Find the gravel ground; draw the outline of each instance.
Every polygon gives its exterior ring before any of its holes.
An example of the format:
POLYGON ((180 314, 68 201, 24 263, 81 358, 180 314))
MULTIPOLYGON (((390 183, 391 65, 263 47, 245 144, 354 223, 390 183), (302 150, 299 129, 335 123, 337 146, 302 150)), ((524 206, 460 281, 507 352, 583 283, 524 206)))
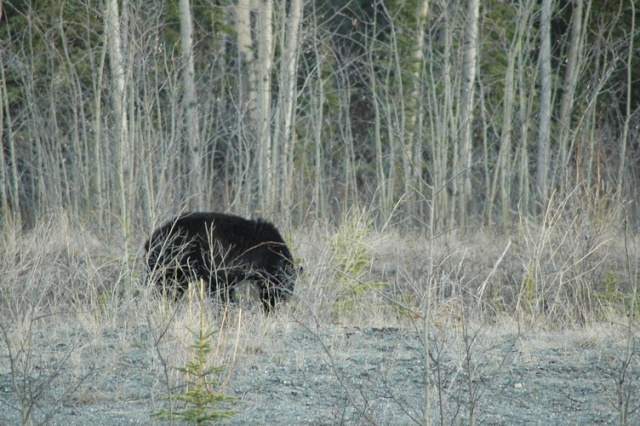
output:
MULTIPOLYGON (((239 411, 226 425, 304 425, 363 424, 400 425, 420 423, 424 406, 424 350, 419 335, 410 328, 382 327, 358 328, 332 324, 311 330, 293 322, 283 329, 270 332, 254 350, 240 355, 224 391, 237 399, 226 406, 239 411)), ((615 407, 617 380, 625 354, 625 340, 604 328, 586 331, 540 332, 532 331, 517 333, 507 327, 481 327, 469 333, 474 338, 464 339, 460 328, 436 329, 430 341, 432 358, 431 419, 437 424, 468 424, 471 407, 478 424, 499 425, 530 424, 553 425, 620 424, 620 417, 615 407)), ((165 405, 160 396, 166 393, 163 370, 147 331, 140 326, 126 345, 118 333, 104 333, 96 337, 75 335, 76 347, 50 343, 33 349, 30 358, 34 366, 27 387, 37 402, 30 414, 35 423, 42 421, 55 425, 116 425, 166 423, 150 419, 150 413, 165 405), (70 366, 85 365, 85 370, 70 366), (77 386, 85 371, 86 378, 77 386)), ((12 384, 6 347, 0 347, 0 424, 19 424, 20 399, 12 384)), ((640 416, 635 410, 640 404, 640 362, 637 354, 632 357, 625 379, 625 394, 630 395, 628 424, 640 424, 640 416)))

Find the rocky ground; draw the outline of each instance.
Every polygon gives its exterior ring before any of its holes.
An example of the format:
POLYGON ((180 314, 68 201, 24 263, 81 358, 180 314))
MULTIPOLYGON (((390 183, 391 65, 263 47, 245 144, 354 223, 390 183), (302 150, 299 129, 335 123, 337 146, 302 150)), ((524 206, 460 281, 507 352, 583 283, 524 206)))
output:
MULTIPOLYGON (((621 424, 617 396, 629 396, 627 424, 640 424, 640 362, 637 354, 632 355, 620 395, 617 386, 625 357, 628 339, 601 327, 583 331, 543 332, 531 330, 518 332, 513 326, 467 328, 467 339, 459 328, 435 330, 430 339, 431 361, 430 416, 434 424, 468 424, 471 414, 479 424, 500 425, 529 424, 559 425, 621 424)), ((348 327, 337 324, 308 328, 294 321, 286 327, 268 333, 248 351, 237 355, 235 366, 230 366, 223 391, 236 398, 224 406, 239 411, 226 425, 304 425, 363 424, 400 425, 421 423, 425 404, 424 372, 425 368, 424 348, 420 336, 410 327, 348 327)), ((151 418, 149 414, 167 404, 161 398, 167 390, 164 372, 153 343, 152 333, 139 325, 125 343, 120 333, 103 332, 101 336, 74 335, 75 347, 60 343, 34 347, 30 356, 33 367, 27 380, 23 381, 18 371, 16 377, 22 396, 14 390, 7 348, 0 349, 0 424, 18 424, 26 406, 33 425, 42 422, 54 425, 116 425, 166 423, 151 418)))

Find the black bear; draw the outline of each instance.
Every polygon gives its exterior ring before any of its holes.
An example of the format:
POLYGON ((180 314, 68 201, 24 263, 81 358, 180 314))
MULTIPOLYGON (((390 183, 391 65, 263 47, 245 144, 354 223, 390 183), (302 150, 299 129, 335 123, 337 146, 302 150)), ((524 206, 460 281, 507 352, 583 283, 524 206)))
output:
POLYGON ((196 282, 202 279, 211 295, 220 297, 224 301, 233 300, 234 288, 241 281, 249 280, 257 283, 261 300, 266 311, 270 311, 278 302, 285 301, 293 291, 296 274, 291 254, 282 237, 273 224, 262 220, 249 220, 236 216, 226 214, 206 212, 194 212, 172 219, 154 231, 151 237, 145 244, 149 272, 158 286, 178 297, 188 288, 189 282, 196 282))

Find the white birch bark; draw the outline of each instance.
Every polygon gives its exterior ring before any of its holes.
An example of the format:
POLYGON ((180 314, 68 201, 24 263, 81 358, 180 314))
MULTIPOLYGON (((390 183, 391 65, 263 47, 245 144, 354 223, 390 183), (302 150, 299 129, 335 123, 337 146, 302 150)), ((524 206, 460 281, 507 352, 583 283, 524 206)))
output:
POLYGON ((195 77, 193 47, 193 27, 190 4, 189 0, 179 0, 180 29, 182 64, 182 73, 184 89, 183 97, 185 113, 185 131, 188 150, 187 167, 187 184, 188 204, 189 210, 196 210, 201 208, 203 181, 203 154, 200 139, 198 109, 195 85, 195 77))
POLYGON ((467 219, 467 205, 472 193, 471 180, 472 152, 472 127, 474 116, 473 109, 474 103, 475 81, 477 66, 479 0, 468 0, 466 36, 465 57, 464 61, 463 80, 462 106, 460 118, 460 134, 459 147, 460 145, 459 169, 456 174, 462 178, 462 193, 458 195, 458 212, 460 223, 464 225, 467 219))
POLYGON ((105 26, 109 56, 109 63, 112 81, 112 88, 111 95, 113 105, 117 135, 113 152, 117 154, 117 186, 120 197, 119 206, 114 206, 121 224, 125 241, 127 236, 129 219, 127 212, 128 208, 130 171, 128 165, 131 154, 129 146, 128 131, 128 122, 126 112, 126 81, 123 50, 122 45, 121 22, 117 0, 108 0, 106 5, 105 26))
POLYGON ((235 11, 235 17, 234 28, 237 39, 237 48, 239 53, 240 69, 241 75, 237 76, 242 84, 243 94, 246 90, 246 97, 240 100, 241 104, 241 111, 244 107, 249 108, 249 115, 252 119, 253 123, 257 123, 255 101, 256 103, 255 82, 249 70, 253 69, 255 57, 253 46, 253 40, 251 28, 251 0, 237 0, 235 11))
POLYGON ((299 36, 302 17, 302 0, 291 0, 283 36, 285 42, 282 55, 282 65, 280 71, 280 79, 279 90, 277 131, 274 143, 281 144, 281 168, 283 173, 277 178, 280 184, 276 185, 280 188, 280 209, 285 215, 289 215, 291 209, 292 199, 291 191, 293 186, 293 151, 295 143, 292 130, 295 116, 296 84, 297 66, 300 41, 299 36))
POLYGON ((253 75, 256 81, 257 107, 256 111, 257 123, 258 155, 258 181, 260 206, 263 213, 268 213, 273 206, 277 195, 274 183, 274 174, 272 162, 271 116, 271 76, 273 65, 273 0, 255 0, 257 13, 257 30, 258 58, 255 64, 253 75))

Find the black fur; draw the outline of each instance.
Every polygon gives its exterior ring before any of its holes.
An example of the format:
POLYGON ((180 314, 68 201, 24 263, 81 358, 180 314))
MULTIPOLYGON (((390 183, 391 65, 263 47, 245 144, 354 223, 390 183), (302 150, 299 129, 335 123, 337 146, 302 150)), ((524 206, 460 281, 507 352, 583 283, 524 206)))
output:
POLYGON ((278 231, 271 223, 261 220, 249 220, 236 216, 218 213, 193 212, 174 219, 155 230, 145 245, 148 269, 158 287, 170 291, 178 298, 188 287, 189 281, 196 282, 203 279, 211 294, 225 300, 233 300, 234 287, 240 282, 246 280, 255 281, 258 285, 262 302, 266 311, 270 311, 276 303, 287 299, 293 290, 296 274, 291 254, 278 231))

